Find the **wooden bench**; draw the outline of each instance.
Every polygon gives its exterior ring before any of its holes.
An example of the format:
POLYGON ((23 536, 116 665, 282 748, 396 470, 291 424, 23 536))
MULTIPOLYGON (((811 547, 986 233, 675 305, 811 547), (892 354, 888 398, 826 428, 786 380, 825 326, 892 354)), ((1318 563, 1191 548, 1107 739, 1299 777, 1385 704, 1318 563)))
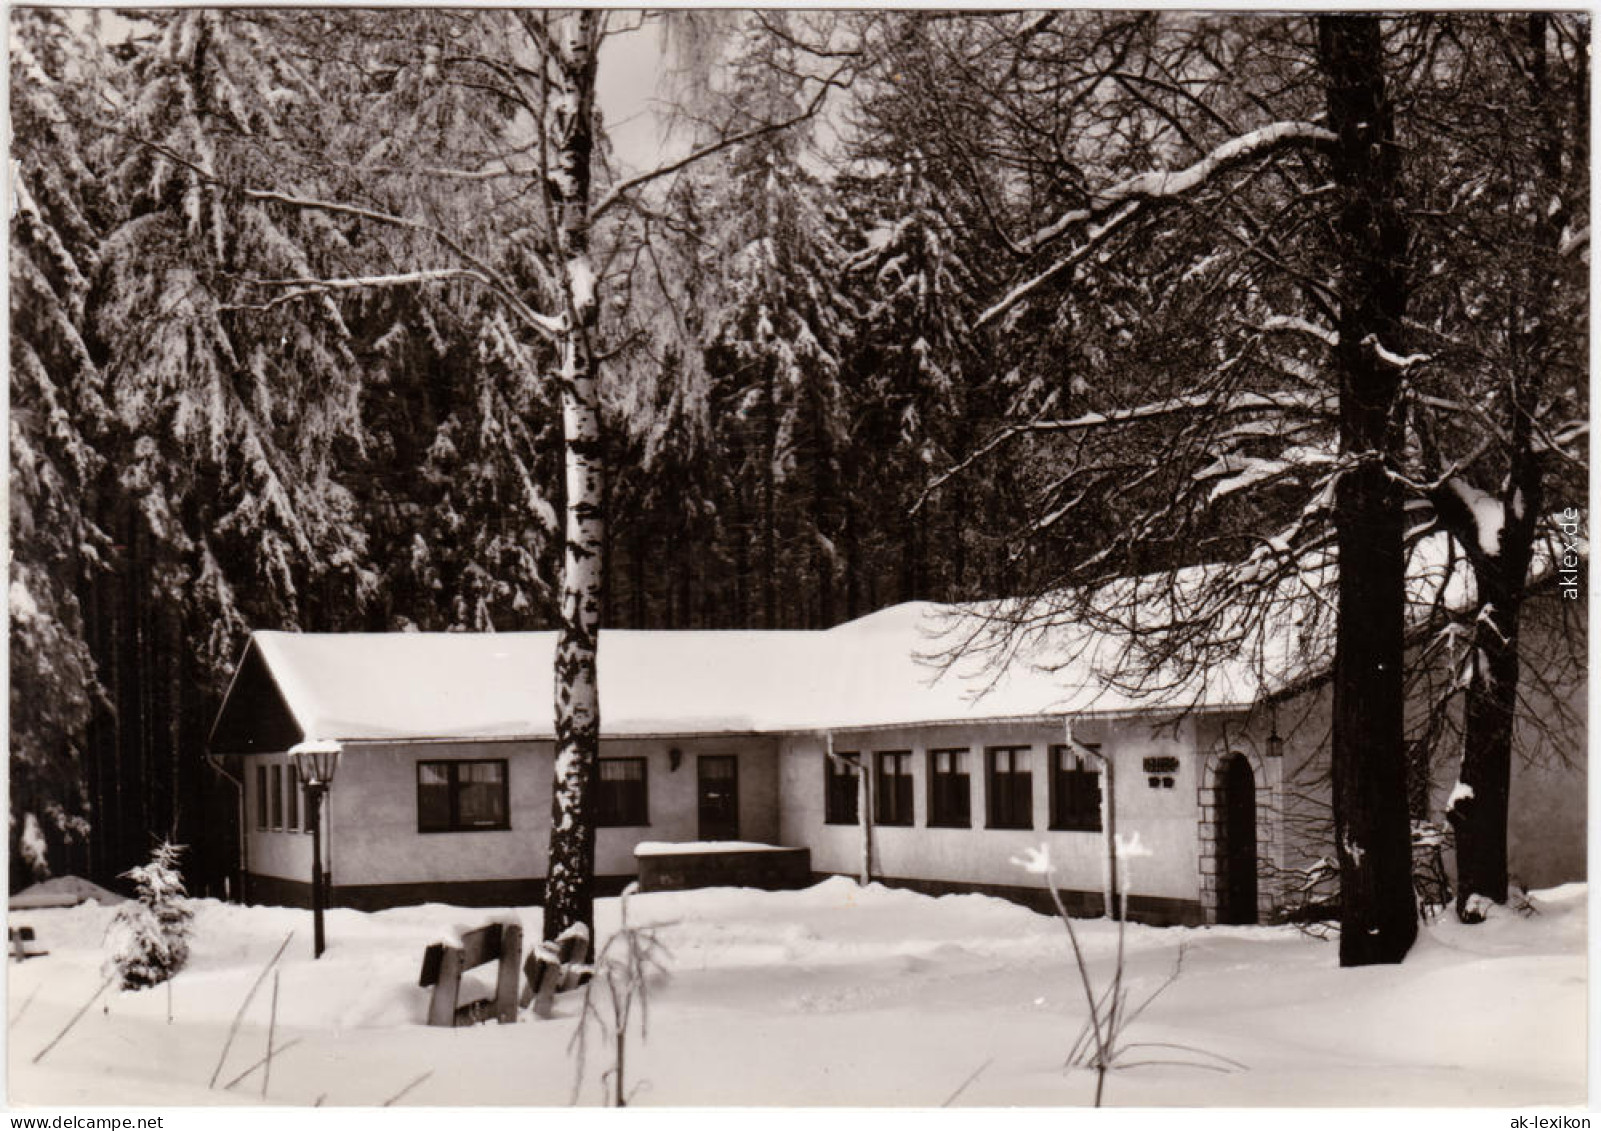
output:
POLYGON ((8 927, 8 938, 11 956, 14 961, 21 962, 32 957, 41 957, 50 953, 35 946, 35 932, 31 926, 8 927))
POLYGON ((425 951, 419 985, 434 988, 426 1023, 432 1026, 452 1027, 475 1024, 493 1017, 501 1023, 515 1022, 517 1014, 522 944, 521 926, 515 923, 495 923, 463 934, 460 947, 435 942, 425 951), (494 960, 499 963, 494 997, 462 1004, 458 1002, 462 974, 494 960))
POLYGON ((588 930, 581 922, 569 928, 555 941, 536 944, 530 951, 526 964, 527 986, 522 995, 522 1006, 533 1004, 535 1017, 546 1020, 551 1016, 555 994, 579 987, 585 980, 583 970, 589 956, 590 940, 588 930))

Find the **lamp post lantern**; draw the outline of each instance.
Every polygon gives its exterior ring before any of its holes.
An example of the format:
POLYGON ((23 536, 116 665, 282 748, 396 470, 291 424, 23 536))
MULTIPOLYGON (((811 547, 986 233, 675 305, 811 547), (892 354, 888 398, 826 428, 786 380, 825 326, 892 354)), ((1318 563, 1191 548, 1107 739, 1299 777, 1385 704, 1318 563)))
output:
POLYGON ((326 878, 322 864, 321 823, 321 803, 325 792, 331 787, 341 751, 340 743, 314 739, 299 743, 290 749, 289 754, 306 795, 306 813, 312 832, 312 906, 314 918, 314 958, 319 958, 325 949, 324 910, 326 899, 326 878))

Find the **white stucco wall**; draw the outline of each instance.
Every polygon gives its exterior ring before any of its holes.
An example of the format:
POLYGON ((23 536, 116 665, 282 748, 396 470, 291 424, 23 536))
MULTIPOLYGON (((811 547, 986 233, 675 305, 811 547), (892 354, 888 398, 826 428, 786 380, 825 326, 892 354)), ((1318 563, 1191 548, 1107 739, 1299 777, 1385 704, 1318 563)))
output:
MULTIPOLYGON (((912 750, 914 824, 910 827, 874 827, 874 873, 891 878, 1043 888, 1043 880, 1011 863, 1011 858, 1043 843, 1049 846, 1061 888, 1097 892, 1104 888, 1105 844, 1102 832, 1049 830, 1048 748, 1065 740, 1060 721, 1041 724, 932 727, 835 736, 835 752, 860 752, 869 766, 875 751, 912 750), (986 828, 985 747, 1029 745, 1033 775, 1033 828, 1024 830, 986 828), (928 828, 929 749, 967 748, 972 814, 970 829, 928 828)), ((1130 894, 1192 900, 1199 897, 1197 854, 1197 789, 1194 729, 1189 721, 1157 727, 1143 721, 1076 725, 1075 736, 1082 742, 1097 743, 1114 764, 1117 828, 1126 838, 1136 832, 1152 856, 1133 862, 1130 894), (1143 757, 1173 755, 1180 761, 1172 789, 1152 789, 1140 767, 1143 757)), ((782 802, 779 837, 783 843, 811 848, 813 870, 856 875, 861 867, 860 827, 824 823, 825 766, 824 741, 820 735, 786 738, 779 755, 782 802)))
POLYGON ((520 879, 544 875, 550 818, 552 752, 550 743, 495 742, 491 743, 347 744, 331 792, 329 832, 332 882, 335 886, 520 879), (418 832, 417 764, 422 761, 492 759, 506 759, 510 828, 505 830, 429 833, 418 832))
MULTIPOLYGON (((550 742, 347 743, 328 802, 326 858, 334 886, 525 879, 544 876, 550 825, 553 746, 550 742), (417 831, 417 762, 453 759, 505 759, 507 763, 510 828, 505 830, 427 833, 417 831)), ((715 738, 606 741, 601 757, 644 757, 647 761, 650 825, 597 829, 596 873, 603 876, 632 875, 637 871, 632 849, 642 840, 691 841, 699 837, 696 757, 700 755, 735 755, 738 759, 741 839, 770 841, 778 837, 775 738, 719 737, 715 738), (669 750, 683 752, 678 770, 671 769, 669 750)), ((310 835, 255 830, 255 765, 288 762, 282 755, 246 759, 249 866, 253 873, 300 881, 310 878, 310 835)))
MULTIPOLYGON (((285 754, 248 757, 245 761, 245 829, 242 834, 247 842, 247 857, 249 869, 253 873, 309 882, 312 864, 312 838, 309 832, 263 829, 258 826, 258 802, 257 766, 269 766, 269 791, 271 779, 270 767, 279 766, 285 781, 295 782, 295 769, 285 754)), ((303 828, 306 819, 302 802, 299 821, 303 828)))
MULTIPOLYGON (((1522 656, 1509 803, 1508 854, 1509 874, 1533 888, 1586 878, 1588 801, 1587 670, 1582 633, 1556 619, 1567 610, 1556 596, 1543 596, 1526 604, 1521 639, 1522 656)), ((1277 706, 1278 731, 1285 740, 1282 799, 1286 823, 1280 837, 1282 863, 1295 866, 1333 853, 1332 805, 1329 781, 1332 734, 1332 689, 1326 682, 1277 706)), ((1462 696, 1455 695, 1439 726, 1429 768, 1429 819, 1444 826, 1446 807, 1458 776, 1462 746, 1462 696)), ((1426 709, 1459 672, 1442 664, 1437 672, 1414 673, 1407 704, 1408 736, 1422 734, 1426 709)), ((1253 721, 1253 735, 1264 735, 1269 711, 1262 709, 1253 721)), ((1446 851, 1447 871, 1454 877, 1454 861, 1446 851)), ((1418 652, 1409 652, 1409 664, 1417 664, 1418 652)))

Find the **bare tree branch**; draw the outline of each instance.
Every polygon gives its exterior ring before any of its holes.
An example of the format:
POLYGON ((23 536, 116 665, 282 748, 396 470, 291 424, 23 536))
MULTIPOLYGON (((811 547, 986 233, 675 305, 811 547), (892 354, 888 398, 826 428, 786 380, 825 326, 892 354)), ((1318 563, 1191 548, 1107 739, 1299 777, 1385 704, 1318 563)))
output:
POLYGON ((455 239, 435 226, 426 222, 359 205, 298 196, 283 192, 233 185, 202 166, 159 143, 124 131, 117 131, 124 136, 159 153, 189 170, 206 183, 234 192, 246 199, 277 204, 297 209, 349 216, 418 233, 438 242, 480 276, 485 285, 502 298, 525 324, 553 342, 563 326, 560 319, 540 312, 527 304, 495 269, 467 250, 455 239))
POLYGON ((707 157, 736 145, 787 129, 811 118, 819 111, 831 89, 849 85, 848 81, 841 82, 838 77, 849 69, 843 64, 826 79, 822 80, 819 89, 805 108, 790 118, 764 124, 706 145, 677 160, 650 171, 625 180, 612 187, 593 209, 592 216, 597 220, 629 193, 651 182, 676 172, 707 157))
POLYGON ((998 319, 1034 291, 1078 265, 1090 251, 1152 205, 1186 196, 1212 179, 1216 175, 1249 160, 1286 148, 1323 147, 1335 139, 1326 128, 1310 122, 1280 121, 1228 141, 1185 170, 1147 172, 1127 179, 1099 193, 1089 206, 1067 212, 1036 232, 1024 245, 1035 252, 1073 230, 1102 220, 1088 232, 1084 242, 1057 262, 1013 288, 978 317, 974 327, 982 327, 998 319))
POLYGON ((1205 414, 1214 419, 1242 413, 1276 413, 1288 416, 1317 417, 1327 413, 1332 404, 1332 398, 1289 394, 1240 393, 1229 395, 1208 394, 1180 397, 1127 408, 1088 413, 1074 418, 1055 420, 1036 419, 1004 428, 958 463, 932 480, 911 507, 909 513, 916 514, 942 486, 1002 446, 1024 435, 1037 434, 1061 434, 1151 421, 1186 414, 1205 414))
POLYGON ((321 295, 331 291, 351 290, 416 285, 459 279, 474 281, 490 289, 494 288, 493 282, 471 268, 441 268, 398 273, 336 278, 302 278, 249 280, 249 285, 266 288, 289 288, 264 303, 252 304, 241 303, 219 304, 218 309, 264 311, 306 297, 321 295))

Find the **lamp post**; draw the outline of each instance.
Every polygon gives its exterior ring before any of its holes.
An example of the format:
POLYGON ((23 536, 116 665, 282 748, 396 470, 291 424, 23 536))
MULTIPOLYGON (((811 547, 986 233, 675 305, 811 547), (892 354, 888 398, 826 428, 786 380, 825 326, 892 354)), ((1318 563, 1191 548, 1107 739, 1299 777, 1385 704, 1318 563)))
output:
POLYGON ((289 754, 306 795, 306 813, 312 832, 312 906, 314 918, 314 958, 319 958, 325 949, 324 916, 326 880, 322 863, 321 840, 321 802, 324 794, 331 786, 342 748, 338 742, 313 739, 297 744, 289 750, 289 754))

